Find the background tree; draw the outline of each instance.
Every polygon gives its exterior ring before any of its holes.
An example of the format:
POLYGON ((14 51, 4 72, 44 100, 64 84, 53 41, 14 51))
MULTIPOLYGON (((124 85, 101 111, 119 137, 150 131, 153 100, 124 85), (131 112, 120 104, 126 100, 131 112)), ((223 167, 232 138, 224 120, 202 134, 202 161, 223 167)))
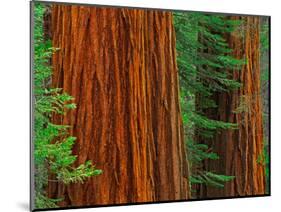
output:
POLYGON ((105 8, 58 5, 53 5, 51 13, 52 19, 52 45, 59 49, 52 58, 53 71, 52 86, 61 88, 74 97, 77 108, 67 112, 66 116, 61 117, 54 114, 53 121, 57 124, 70 125, 69 133, 77 138, 73 151, 77 156, 77 164, 84 163, 88 160, 94 161, 97 167, 103 170, 103 175, 87 180, 84 184, 78 183, 67 185, 50 181, 48 190, 49 198, 65 198, 59 205, 64 206, 74 206, 104 204, 176 200, 187 199, 189 194, 188 181, 188 170, 183 139, 183 131, 179 100, 179 89, 175 47, 175 35, 172 14, 169 12, 148 10, 105 8))
POLYGON ((214 110, 208 111, 208 115, 218 120, 238 124, 238 130, 224 130, 220 133, 216 133, 215 137, 209 141, 214 151, 220 155, 220 159, 216 161, 210 160, 205 161, 204 169, 220 172, 229 175, 235 176, 234 180, 226 183, 225 187, 222 189, 213 188, 202 185, 200 191, 200 198, 213 197, 223 197, 253 195, 261 195, 265 194, 265 177, 263 137, 262 106, 261 100, 260 71, 260 17, 246 16, 248 17, 231 17, 232 20, 241 19, 243 24, 238 29, 227 36, 228 43, 233 50, 232 55, 236 58, 241 59, 246 58, 246 64, 242 66, 242 69, 237 71, 231 71, 232 75, 231 79, 239 81, 241 85, 239 89, 233 91, 216 93, 213 100, 217 102, 218 107, 214 110))

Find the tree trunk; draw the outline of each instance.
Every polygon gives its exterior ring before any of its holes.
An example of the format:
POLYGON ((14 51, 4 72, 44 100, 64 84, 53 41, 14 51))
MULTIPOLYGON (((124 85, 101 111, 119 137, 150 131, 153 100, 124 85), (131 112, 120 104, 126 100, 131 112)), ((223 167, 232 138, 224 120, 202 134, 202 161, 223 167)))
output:
POLYGON ((77 206, 142 202, 182 200, 188 198, 188 170, 184 148, 182 122, 181 118, 178 93, 179 87, 175 48, 175 35, 171 12, 128 9, 104 8, 62 5, 53 5, 52 10, 52 38, 53 46, 61 49, 52 57, 53 75, 52 83, 53 87, 60 87, 75 98, 77 108, 62 117, 53 117, 55 123, 73 126, 69 132, 78 139, 72 152, 77 156, 77 165, 83 163, 87 160, 92 160, 96 167, 103 170, 103 174, 88 180, 83 184, 71 184, 66 186, 61 183, 50 182, 48 188, 48 196, 54 198, 65 197, 60 206, 77 206))
MULTIPOLYGON (((209 144, 214 152, 218 153, 220 160, 209 160, 205 161, 205 169, 221 174, 235 176, 235 179, 226 183, 224 188, 217 188, 205 186, 201 186, 199 194, 200 198, 241 196, 254 195, 261 195, 265 194, 265 176, 263 146, 263 133, 262 112, 260 80, 260 43, 259 37, 260 17, 249 16, 242 19, 242 28, 230 34, 227 39, 231 48, 235 51, 231 53, 237 58, 242 59, 246 59, 246 63, 241 70, 231 71, 233 79, 237 80, 241 83, 241 87, 237 90, 224 93, 215 93, 214 98, 218 105, 216 111, 207 115, 211 118, 219 120, 238 124, 238 130, 223 130, 217 133, 215 137, 209 144)), ((241 19, 238 17, 232 17, 232 19, 241 19)))

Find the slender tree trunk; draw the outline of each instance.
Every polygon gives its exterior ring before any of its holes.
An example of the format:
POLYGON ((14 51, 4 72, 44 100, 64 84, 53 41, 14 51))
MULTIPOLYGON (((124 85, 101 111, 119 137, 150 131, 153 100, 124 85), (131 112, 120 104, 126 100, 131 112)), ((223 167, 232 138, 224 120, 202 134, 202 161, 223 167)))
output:
POLYGON ((62 117, 53 117, 56 123, 73 126, 70 131, 77 139, 73 152, 77 156, 77 165, 91 159, 96 167, 103 170, 103 174, 92 178, 83 184, 71 184, 67 186, 60 183, 50 182, 48 188, 48 195, 53 198, 64 197, 61 206, 74 206, 157 201, 188 199, 188 171, 183 140, 183 133, 178 94, 179 87, 175 48, 175 35, 171 12, 151 11, 132 9, 101 8, 91 7, 54 5, 52 9, 52 36, 53 46, 61 49, 52 57, 53 73, 52 86, 61 88, 75 98, 77 108, 62 117))
MULTIPOLYGON (((207 160, 205 163, 205 169, 221 174, 235 176, 235 179, 226 183, 224 188, 217 188, 202 186, 199 193, 200 198, 217 197, 246 196, 247 195, 260 195, 265 194, 265 172, 263 163, 264 158, 263 153, 263 133, 262 112, 260 80, 260 52, 259 37, 260 17, 247 17, 242 19, 243 23, 241 28, 227 37, 230 47, 234 50, 232 54, 237 58, 242 59, 246 59, 247 64, 243 66, 241 70, 232 71, 232 77, 240 82, 241 86, 238 90, 225 93, 218 93, 213 96, 218 105, 217 110, 208 115, 215 119, 238 124, 238 130, 224 130, 216 134, 215 138, 210 141, 212 150, 220 156, 220 160, 207 160)), ((240 19, 237 17, 232 17, 232 19, 240 19)))

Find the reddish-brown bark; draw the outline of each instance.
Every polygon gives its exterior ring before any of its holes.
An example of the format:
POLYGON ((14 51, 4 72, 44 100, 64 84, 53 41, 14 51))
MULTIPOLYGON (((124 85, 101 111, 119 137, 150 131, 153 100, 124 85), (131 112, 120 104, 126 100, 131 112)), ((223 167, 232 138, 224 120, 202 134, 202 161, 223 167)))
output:
POLYGON ((66 186, 61 183, 49 182, 48 189, 48 195, 53 198, 64 197, 61 206, 73 206, 158 201, 188 199, 188 170, 185 153, 178 95, 178 77, 175 50, 175 34, 171 12, 145 10, 87 7, 83 6, 53 5, 52 10, 52 38, 53 46, 61 49, 52 57, 53 73, 52 86, 57 87, 62 87, 64 91, 73 96, 77 105, 76 109, 69 112, 63 117, 54 117, 55 123, 73 126, 69 133, 78 138, 73 151, 77 158, 77 165, 91 159, 96 167, 103 170, 103 174, 88 180, 83 184, 73 184, 66 186))
POLYGON ((241 19, 243 23, 240 29, 228 36, 228 40, 230 47, 234 50, 232 54, 237 58, 242 59, 246 59, 247 63, 243 66, 241 70, 232 71, 232 78, 240 82, 242 87, 234 91, 223 93, 218 93, 214 95, 214 100, 218 103, 217 111, 207 114, 211 118, 219 120, 238 124, 238 130, 225 130, 216 134, 215 138, 207 142, 212 148, 212 150, 219 154, 220 160, 207 160, 204 165, 207 170, 226 175, 235 176, 235 179, 226 183, 224 188, 217 188, 205 186, 201 186, 199 193, 199 197, 203 198, 214 197, 228 197, 235 196, 258 195, 265 194, 265 176, 263 150, 263 134, 262 109, 260 91, 260 40, 259 35, 260 17, 249 16, 244 18, 232 17, 232 19, 241 19))

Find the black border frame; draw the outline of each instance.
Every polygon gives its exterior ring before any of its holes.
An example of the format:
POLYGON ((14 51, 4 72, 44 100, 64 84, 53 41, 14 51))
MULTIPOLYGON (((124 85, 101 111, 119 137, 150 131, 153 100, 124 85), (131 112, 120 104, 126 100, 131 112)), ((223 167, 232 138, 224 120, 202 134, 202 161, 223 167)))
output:
POLYGON ((30 169, 29 174, 30 182, 30 196, 29 207, 30 211, 52 211, 56 210, 79 209, 95 208, 104 207, 127 206, 141 205, 148 204, 171 203, 188 202, 193 202, 209 200, 215 200, 238 199, 258 197, 271 197, 271 130, 271 15, 242 14, 244 13, 229 13, 217 12, 199 11, 189 10, 175 9, 153 8, 137 7, 118 5, 106 5, 85 3, 63 2, 50 1, 38 0, 30 0, 29 5, 30 23, 30 50, 29 48, 30 56, 30 62, 29 66, 30 72, 29 74, 30 78, 29 92, 30 92, 29 106, 30 118, 29 122, 30 128, 30 136, 29 140, 30 154, 30 169), (33 79, 34 47, 33 33, 34 27, 34 3, 51 4, 76 5, 92 7, 120 8, 136 9, 151 10, 156 10, 176 12, 199 12, 207 14, 230 16, 236 15, 239 16, 255 16, 268 18, 268 34, 269 38, 268 61, 269 70, 268 75, 268 96, 269 94, 268 111, 269 116, 268 119, 268 125, 269 129, 268 133, 269 163, 269 178, 268 193, 263 195, 236 196, 224 197, 205 198, 199 199, 162 201, 144 202, 127 203, 117 204, 106 204, 78 206, 74 206, 54 208, 43 208, 45 209, 34 208, 34 199, 35 195, 34 188, 34 154, 33 136, 34 130, 34 116, 33 109, 34 102, 33 87, 34 77, 33 79))

